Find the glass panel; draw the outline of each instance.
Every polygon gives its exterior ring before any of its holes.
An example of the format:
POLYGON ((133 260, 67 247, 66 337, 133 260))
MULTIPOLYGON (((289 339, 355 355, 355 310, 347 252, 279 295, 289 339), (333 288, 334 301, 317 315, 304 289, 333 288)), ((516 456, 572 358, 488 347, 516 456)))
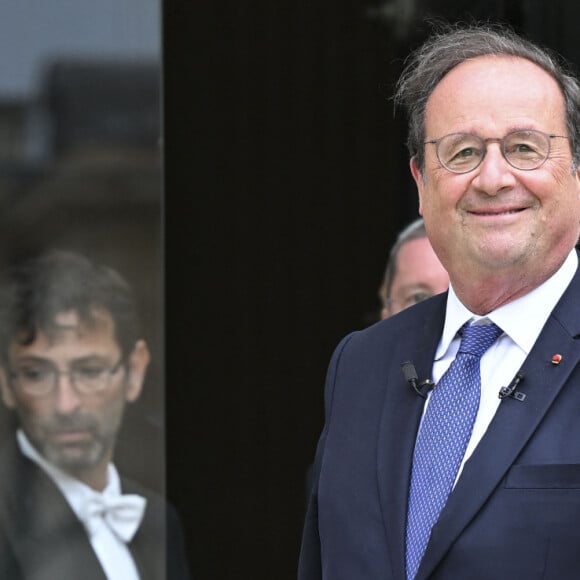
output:
POLYGON ((160 0, 55 0, 40 2, 4 1, 0 21, 0 262, 4 294, 0 303, 2 335, 0 346, 3 404, 0 419, 0 464, 4 478, 0 495, 0 578, 16 578, 16 568, 35 578, 94 577, 90 570, 100 565, 110 578, 135 578, 135 566, 156 578, 165 578, 163 506, 151 494, 165 493, 161 211, 160 96, 160 0), (148 497, 144 519, 134 540, 127 544, 113 530, 90 532, 81 498, 113 490, 114 478, 108 469, 110 452, 121 477, 121 490, 148 497), (16 504, 22 539, 11 529, 9 507, 16 504), (133 333, 128 315, 132 299, 139 319, 139 331, 133 333), (93 265, 112 267, 129 285, 134 293, 130 299, 117 275, 93 265), (26 263, 30 270, 12 287, 14 272, 26 263), (35 536, 46 538, 32 550, 25 538, 35 536), (18 548, 9 551, 4 536, 18 548), (21 499, 29 499, 30 514, 21 499), (25 437, 14 438, 17 427, 25 437), (146 543, 146 533, 155 540, 146 543))

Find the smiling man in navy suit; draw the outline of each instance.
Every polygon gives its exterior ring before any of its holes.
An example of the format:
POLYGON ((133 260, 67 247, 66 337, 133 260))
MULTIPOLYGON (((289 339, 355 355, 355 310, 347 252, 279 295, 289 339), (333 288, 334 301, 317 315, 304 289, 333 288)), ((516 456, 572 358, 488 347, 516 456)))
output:
POLYGON ((580 277, 575 246, 580 233, 580 90, 577 81, 551 53, 498 26, 443 27, 412 55, 399 82, 395 99, 408 110, 410 163, 419 194, 419 206, 432 246, 450 276, 450 290, 342 340, 331 360, 325 392, 325 425, 318 446, 299 567, 299 580, 514 580, 572 580, 580 575, 580 277), (468 346, 469 336, 482 336, 482 328, 495 334, 477 354, 468 346))

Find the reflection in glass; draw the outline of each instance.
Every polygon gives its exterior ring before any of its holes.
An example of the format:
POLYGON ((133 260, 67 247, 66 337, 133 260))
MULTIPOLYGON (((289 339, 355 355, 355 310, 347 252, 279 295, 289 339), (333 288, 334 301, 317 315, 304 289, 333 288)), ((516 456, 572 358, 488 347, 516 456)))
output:
MULTIPOLYGON (((127 350, 115 336, 120 322, 106 304, 95 303, 84 312, 74 301, 69 308, 52 308, 47 319, 29 320, 37 331, 20 351, 5 326, 2 371, 3 405, 0 417, 0 458, 8 462, 0 492, 0 577, 45 579, 81 577, 134 578, 165 578, 163 553, 151 548, 152 537, 163 552, 165 535, 163 394, 160 112, 160 8, 158 0, 107 0, 100 2, 55 0, 49 3, 7 3, 0 23, 0 267, 2 287, 7 288, 7 274, 36 256, 65 255, 112 268, 132 286, 134 306, 141 319, 141 332, 127 350), (143 520, 147 525, 127 534, 103 536, 83 522, 84 509, 78 498, 110 488, 117 494, 129 491, 147 499, 143 520), (75 338, 50 333, 62 322, 77 329, 75 338), (101 414, 91 412, 86 401, 106 403, 101 414), (102 455, 106 471, 96 469, 93 460, 102 455), (31 519, 23 517, 25 506, 35 506, 31 519), (103 350, 93 353, 86 344, 103 346, 103 350), (6 551, 8 544, 17 548, 12 555, 6 551), (125 393, 119 400, 111 394, 125 393), (51 253, 56 248, 67 252, 51 253)), ((64 290, 74 278, 80 295, 103 281, 88 274, 93 266, 87 266, 85 279, 70 275, 69 265, 58 272, 53 290, 64 290)), ((187 578, 182 554, 168 578, 187 578)), ((139 500, 119 507, 125 516, 143 508, 139 500)), ((116 519, 102 504, 96 508, 99 521, 116 519)), ((36 287, 38 300, 53 300, 36 287)), ((8 304, 3 293, 0 310, 8 304)))

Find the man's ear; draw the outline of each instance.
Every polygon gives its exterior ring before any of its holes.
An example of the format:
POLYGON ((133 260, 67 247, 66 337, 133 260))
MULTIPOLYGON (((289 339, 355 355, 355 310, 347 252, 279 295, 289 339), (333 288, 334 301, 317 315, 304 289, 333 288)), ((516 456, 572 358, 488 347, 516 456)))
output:
POLYGON ((145 340, 138 340, 135 344, 128 361, 128 373, 126 394, 125 397, 128 402, 133 402, 137 400, 141 393, 143 384, 150 359, 149 351, 145 340))
POLYGON ((410 167, 411 173, 416 184, 418 192, 419 208, 419 214, 422 215, 422 199, 423 195, 424 183, 423 177, 420 170, 417 166, 415 156, 410 161, 410 167))
POLYGON ((6 407, 10 409, 15 409, 16 403, 13 392, 10 386, 7 373, 4 367, 0 365, 0 388, 2 399, 6 407))

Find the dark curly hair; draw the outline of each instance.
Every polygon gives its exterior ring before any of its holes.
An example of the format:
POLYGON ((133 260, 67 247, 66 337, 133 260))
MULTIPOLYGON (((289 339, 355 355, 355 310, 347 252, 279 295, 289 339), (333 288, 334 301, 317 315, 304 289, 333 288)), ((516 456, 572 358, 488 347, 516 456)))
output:
POLYGON ((139 328, 135 304, 131 287, 118 273, 109 267, 93 264, 84 256, 68 251, 53 250, 23 262, 8 272, 8 279, 2 290, 3 295, 0 300, 0 353, 6 362, 10 346, 15 340, 22 344, 31 344, 40 330, 50 336, 55 331, 55 316, 64 311, 75 311, 83 322, 89 326, 93 326, 99 311, 109 312, 114 322, 115 336, 125 358, 130 353, 139 337, 139 328))

